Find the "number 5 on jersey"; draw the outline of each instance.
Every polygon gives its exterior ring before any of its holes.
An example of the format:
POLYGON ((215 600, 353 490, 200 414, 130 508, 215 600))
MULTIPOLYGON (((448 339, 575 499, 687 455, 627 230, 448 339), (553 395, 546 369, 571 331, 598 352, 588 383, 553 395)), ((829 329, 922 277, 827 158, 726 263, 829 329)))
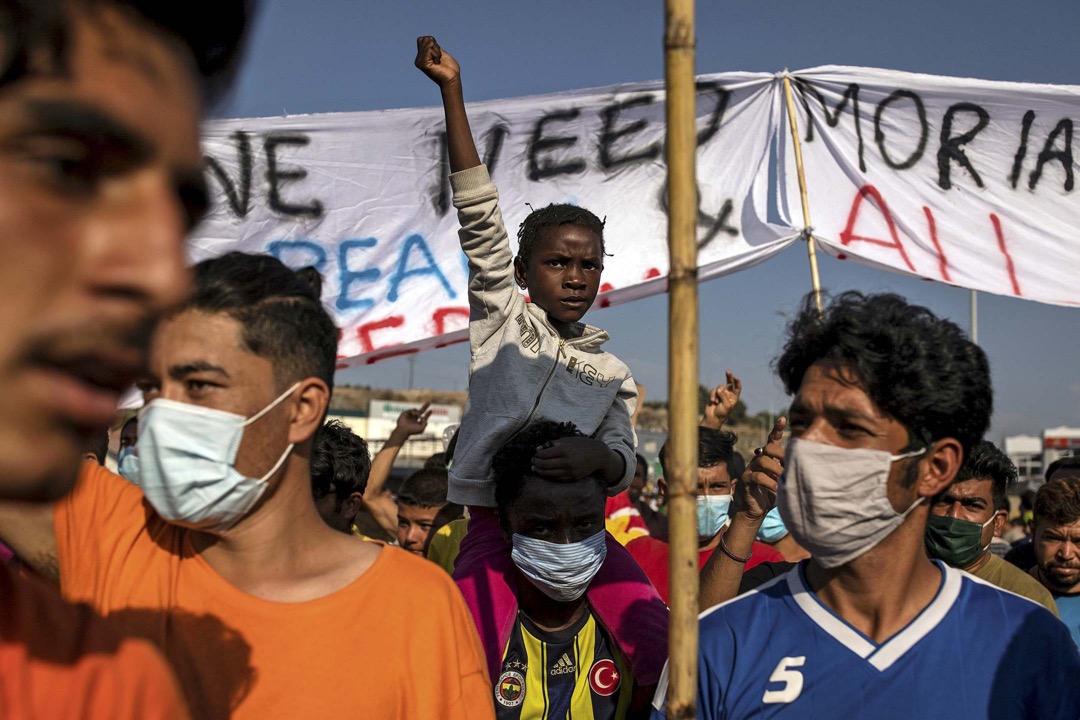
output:
POLYGON ((778 689, 766 689, 761 701, 766 704, 789 703, 798 698, 802 691, 804 679, 802 673, 792 668, 802 667, 805 663, 805 656, 782 658, 769 678, 769 683, 783 683, 783 687, 778 689))

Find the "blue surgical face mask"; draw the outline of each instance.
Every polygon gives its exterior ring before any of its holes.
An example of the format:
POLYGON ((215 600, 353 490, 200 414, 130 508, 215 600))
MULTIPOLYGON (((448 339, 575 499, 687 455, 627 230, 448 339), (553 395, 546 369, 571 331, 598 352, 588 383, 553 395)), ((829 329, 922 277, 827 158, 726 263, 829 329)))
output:
POLYGON ((139 468, 138 457, 134 450, 134 446, 126 446, 119 451, 117 464, 118 472, 124 478, 137 485, 139 484, 139 468))
POLYGON ((789 533, 783 520, 780 516, 778 507, 774 507, 766 515, 757 533, 757 540, 766 543, 774 543, 781 539, 789 533))
POLYGON ((579 599, 584 593, 606 558, 606 533, 602 530, 580 542, 564 544, 551 543, 516 533, 512 536, 512 560, 525 577, 548 597, 558 602, 569 602, 579 599))
POLYGON ((732 494, 722 495, 698 495, 697 500, 697 525, 699 538, 711 538, 716 536, 728 521, 729 517, 729 507, 732 500, 732 494))
POLYGON ((268 480, 281 468, 294 446, 290 444, 269 471, 262 478, 249 478, 238 472, 234 465, 245 429, 283 401, 298 387, 297 383, 258 413, 249 418, 225 411, 163 399, 156 399, 147 404, 139 414, 138 436, 139 478, 145 497, 163 519, 174 524, 205 531, 223 531, 233 526, 251 510, 268 487, 268 480))

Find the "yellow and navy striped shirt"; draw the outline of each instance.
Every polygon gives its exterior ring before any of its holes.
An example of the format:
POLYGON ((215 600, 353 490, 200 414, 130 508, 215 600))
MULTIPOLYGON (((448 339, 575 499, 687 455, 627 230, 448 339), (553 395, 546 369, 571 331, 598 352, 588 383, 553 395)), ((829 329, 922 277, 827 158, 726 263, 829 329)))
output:
POLYGON ((620 720, 626 716, 633 691, 633 681, 624 658, 612 644, 589 610, 569 628, 554 632, 541 630, 520 611, 504 653, 500 675, 493 686, 498 720, 620 720))

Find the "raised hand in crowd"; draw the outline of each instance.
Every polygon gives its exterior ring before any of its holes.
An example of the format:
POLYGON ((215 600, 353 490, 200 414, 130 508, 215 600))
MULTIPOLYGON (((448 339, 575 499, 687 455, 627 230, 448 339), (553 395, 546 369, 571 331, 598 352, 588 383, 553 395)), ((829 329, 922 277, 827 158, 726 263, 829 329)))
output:
POLYGON ((437 84, 442 92, 446 124, 450 170, 454 172, 478 166, 481 162, 471 132, 463 98, 459 64, 451 55, 443 50, 432 36, 422 36, 417 38, 417 54, 415 62, 416 67, 437 84))
POLYGON ((764 447, 755 449, 755 455, 732 490, 733 497, 729 512, 731 522, 724 537, 725 552, 713 553, 700 573, 699 609, 704 610, 737 596, 747 560, 750 558, 756 535, 766 515, 776 504, 779 477, 783 470, 784 448, 782 441, 788 419, 779 417, 773 427, 764 447))
POLYGON ((433 36, 419 36, 417 40, 417 55, 415 61, 415 66, 442 88, 455 83, 460 83, 460 66, 452 56, 441 48, 433 36))
POLYGON ((734 409, 740 398, 742 389, 742 384, 740 379, 729 370, 726 373, 726 383, 718 386, 711 391, 700 425, 714 429, 721 429, 734 409))
POLYGON ((731 509, 732 515, 743 514, 749 519, 760 522, 769 511, 776 506, 776 502, 779 478, 783 470, 785 449, 782 441, 787 422, 786 417, 779 417, 770 432, 765 447, 755 449, 755 455, 742 475, 741 482, 735 484, 731 509))
POLYGON ((364 493, 364 502, 379 526, 395 538, 398 527, 397 505, 390 493, 386 492, 385 487, 398 454, 405 443, 411 437, 422 433, 426 430, 431 411, 429 402, 416 409, 405 410, 399 415, 395 429, 372 461, 368 483, 364 493))

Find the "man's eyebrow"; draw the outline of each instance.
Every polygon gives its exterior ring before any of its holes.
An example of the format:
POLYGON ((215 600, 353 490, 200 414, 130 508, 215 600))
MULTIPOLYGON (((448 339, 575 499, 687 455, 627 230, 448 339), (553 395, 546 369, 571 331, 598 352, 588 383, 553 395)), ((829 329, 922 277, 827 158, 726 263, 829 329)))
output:
POLYGON ((78 138, 103 148, 124 146, 135 160, 144 160, 153 154, 153 147, 140 133, 92 105, 69 100, 30 100, 25 106, 37 125, 30 132, 60 134, 78 138))
POLYGON ((197 373, 212 373, 220 375, 227 379, 231 377, 224 368, 205 361, 193 361, 186 363, 169 366, 169 375, 172 379, 179 380, 189 375, 197 373))

